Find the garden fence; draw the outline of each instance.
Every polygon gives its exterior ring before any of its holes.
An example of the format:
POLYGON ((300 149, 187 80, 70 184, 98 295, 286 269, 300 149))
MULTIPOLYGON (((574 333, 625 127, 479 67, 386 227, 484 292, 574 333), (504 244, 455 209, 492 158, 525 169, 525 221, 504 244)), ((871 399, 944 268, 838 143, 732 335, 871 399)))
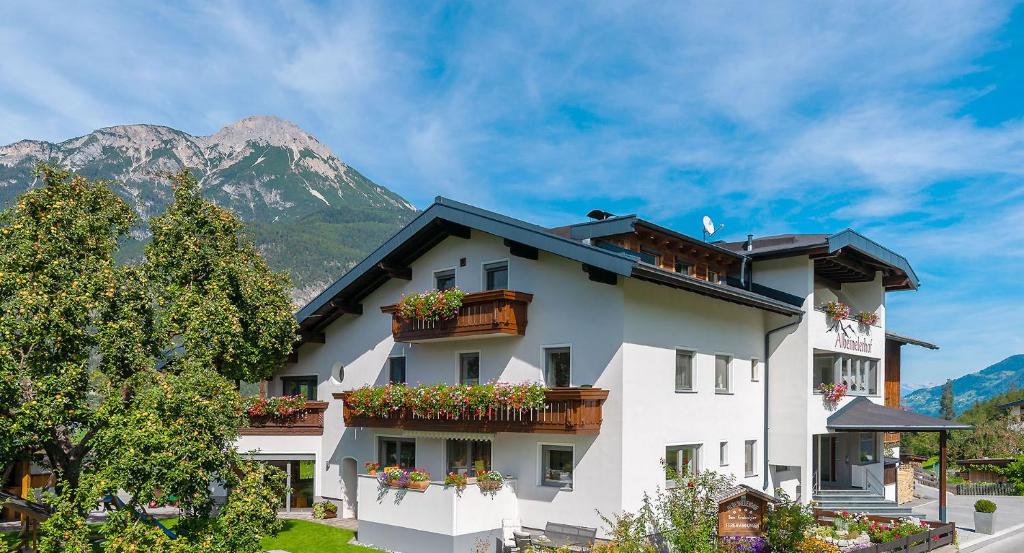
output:
POLYGON ((957 495, 1020 495, 1012 483, 978 483, 956 484, 953 492, 957 495))

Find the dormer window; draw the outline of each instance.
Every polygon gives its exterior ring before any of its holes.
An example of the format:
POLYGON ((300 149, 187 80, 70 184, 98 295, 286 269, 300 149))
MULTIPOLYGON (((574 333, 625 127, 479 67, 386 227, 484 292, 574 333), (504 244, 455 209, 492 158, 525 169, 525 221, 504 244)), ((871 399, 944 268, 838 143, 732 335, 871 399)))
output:
POLYGON ((676 255, 674 265, 674 270, 675 272, 688 275, 692 274, 692 270, 693 268, 692 264, 686 262, 682 259, 676 255))
POLYGON ((707 281, 716 284, 720 282, 719 273, 716 271, 708 270, 707 275, 707 281))

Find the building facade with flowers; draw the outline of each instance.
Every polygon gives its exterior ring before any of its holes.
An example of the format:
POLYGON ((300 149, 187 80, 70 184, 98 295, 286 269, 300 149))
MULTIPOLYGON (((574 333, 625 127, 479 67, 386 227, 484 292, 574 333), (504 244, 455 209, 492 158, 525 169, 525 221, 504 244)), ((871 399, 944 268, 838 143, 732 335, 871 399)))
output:
POLYGON ((894 500, 895 486, 886 479, 886 457, 899 455, 886 445, 886 431, 862 422, 871 407, 899 407, 899 347, 930 344, 886 332, 886 292, 917 289, 917 278, 904 258, 849 229, 834 235, 795 235, 710 243, 637 218, 592 211, 589 221, 565 227, 545 228, 440 197, 412 222, 297 313, 302 333, 290 361, 272 381, 244 386, 264 399, 249 400, 253 423, 242 431, 239 448, 285 469, 291 490, 286 508, 302 509, 323 498, 338 503, 340 515, 359 518, 359 540, 397 551, 463 551, 513 525, 541 529, 555 523, 603 530, 601 516, 638 508, 644 494, 668 485, 674 472, 711 469, 735 476, 737 483, 772 492, 778 488, 807 502, 827 490, 858 490, 894 500), (431 484, 423 490, 393 487, 399 484, 373 472, 396 466, 405 470, 404 485, 414 470, 431 484), (296 395, 306 407, 294 412, 296 395))

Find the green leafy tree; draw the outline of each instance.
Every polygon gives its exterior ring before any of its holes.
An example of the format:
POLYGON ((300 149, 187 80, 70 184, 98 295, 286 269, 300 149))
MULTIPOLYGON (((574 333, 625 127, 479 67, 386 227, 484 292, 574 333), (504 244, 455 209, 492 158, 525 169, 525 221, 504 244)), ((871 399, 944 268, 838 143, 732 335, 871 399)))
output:
POLYGON ((241 223, 229 213, 201 199, 197 183, 185 170, 172 176, 176 199, 166 214, 153 220, 154 239, 140 268, 115 264, 116 247, 136 221, 130 209, 107 185, 43 165, 36 170, 44 185, 26 193, 0 218, 0 356, 0 463, 7 463, 20 453, 42 451, 57 477, 56 494, 48 499, 56 512, 42 527, 42 551, 87 551, 91 533, 84 516, 104 494, 128 491, 131 507, 174 496, 182 507, 181 538, 168 547, 163 536, 127 517, 115 517, 108 528, 107 548, 137 551, 255 551, 261 534, 275 529, 271 515, 283 495, 279 480, 266 473, 277 471, 239 458, 232 447, 241 418, 241 402, 232 381, 264 379, 282 364, 294 339, 295 324, 286 295, 287 278, 270 270, 242 233, 241 223), (212 518, 211 482, 231 490, 227 505, 212 518), (114 530, 123 530, 129 538, 118 540, 114 530))
POLYGON ((940 410, 942 418, 946 420, 953 420, 955 417, 954 396, 952 380, 948 379, 942 388, 942 392, 940 400, 940 410))

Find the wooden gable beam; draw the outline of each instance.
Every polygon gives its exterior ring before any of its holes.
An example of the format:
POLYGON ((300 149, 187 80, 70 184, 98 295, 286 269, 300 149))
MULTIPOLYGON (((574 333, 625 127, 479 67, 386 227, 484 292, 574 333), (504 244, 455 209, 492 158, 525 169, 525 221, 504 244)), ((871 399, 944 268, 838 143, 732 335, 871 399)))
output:
POLYGON ((587 264, 583 264, 582 267, 583 271, 587 273, 589 280, 610 285, 617 285, 617 274, 607 270, 587 264))
POLYGON ((361 304, 357 304, 341 302, 329 301, 330 309, 344 314, 363 315, 363 308, 361 304))
POLYGON ((408 266, 402 266, 389 264, 385 262, 382 262, 377 265, 379 269, 383 270, 389 277, 405 280, 412 280, 412 268, 408 266))
POLYGON ((465 225, 445 220, 438 220, 440 228, 449 235, 465 239, 469 239, 471 236, 471 229, 465 225))
POLYGON ((532 260, 537 260, 539 257, 539 252, 537 248, 507 239, 504 240, 504 245, 509 248, 510 254, 514 256, 532 260))

